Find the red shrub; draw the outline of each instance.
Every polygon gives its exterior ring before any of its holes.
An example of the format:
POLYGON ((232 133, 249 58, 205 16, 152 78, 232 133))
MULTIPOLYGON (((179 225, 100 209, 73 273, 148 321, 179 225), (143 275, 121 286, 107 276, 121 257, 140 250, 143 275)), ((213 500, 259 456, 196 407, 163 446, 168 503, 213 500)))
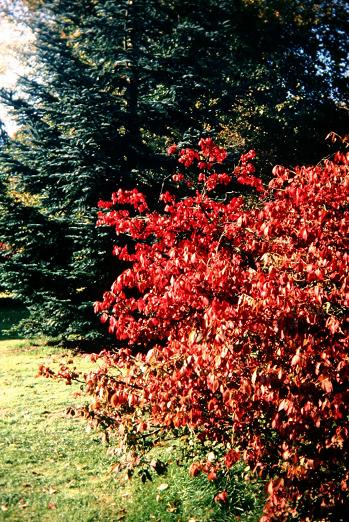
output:
MULTIPOLYGON (((289 516, 305 520, 338 520, 348 510, 349 404, 348 326, 346 312, 349 300, 348 277, 349 185, 348 158, 341 154, 316 166, 297 168, 293 171, 278 166, 273 169, 274 178, 264 193, 260 180, 253 176, 253 151, 244 156, 232 175, 216 172, 214 168, 225 160, 226 152, 209 140, 200 140, 198 151, 185 149, 179 153, 179 163, 195 169, 203 190, 178 202, 171 193, 162 194, 164 212, 149 212, 144 196, 136 191, 119 191, 112 196, 112 201, 100 203, 99 225, 114 225, 117 235, 126 234, 135 240, 134 249, 115 247, 114 253, 130 264, 95 308, 117 338, 129 345, 114 354, 104 352, 98 356, 106 365, 96 373, 86 376, 88 391, 99 397, 97 410, 109 413, 121 431, 132 428, 141 432, 156 426, 170 429, 187 426, 201 439, 222 441, 227 449, 221 465, 229 468, 241 457, 259 475, 269 480, 263 520, 286 520, 289 516), (263 194, 253 205, 241 196, 227 197, 222 201, 212 199, 207 193, 221 183, 228 184, 236 181, 256 187, 263 194)), ((217 470, 203 464, 201 468, 209 473, 217 470)), ((185 175, 174 179, 186 181, 185 175)))

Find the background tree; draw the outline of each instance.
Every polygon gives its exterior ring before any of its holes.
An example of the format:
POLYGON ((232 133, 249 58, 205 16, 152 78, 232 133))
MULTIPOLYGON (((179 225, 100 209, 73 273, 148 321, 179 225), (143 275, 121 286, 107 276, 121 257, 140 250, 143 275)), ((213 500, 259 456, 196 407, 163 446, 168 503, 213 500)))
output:
POLYGON ((8 137, 3 123, 0 120, 0 147, 2 147, 6 142, 8 137))
POLYGON ((99 337, 99 326, 93 316, 91 303, 100 297, 100 289, 108 287, 115 272, 115 262, 111 258, 109 233, 95 227, 95 204, 118 186, 138 186, 151 195, 150 204, 156 206, 162 185, 172 171, 173 161, 162 154, 166 144, 177 141, 190 144, 201 134, 219 131, 223 142, 233 142, 237 149, 255 147, 267 170, 276 159, 287 164, 296 156, 300 162, 308 162, 324 154, 323 138, 331 129, 341 133, 345 125, 343 59, 346 50, 343 35, 344 6, 340 1, 327 8, 323 3, 243 0, 199 3, 193 1, 127 0, 82 0, 78 2, 49 0, 29 11, 25 20, 36 35, 31 74, 19 80, 19 94, 3 90, 1 100, 11 108, 20 129, 1 153, 1 173, 4 185, 0 231, 4 241, 12 246, 12 255, 2 267, 3 284, 30 307, 31 316, 27 324, 28 332, 42 332, 52 335, 99 337))

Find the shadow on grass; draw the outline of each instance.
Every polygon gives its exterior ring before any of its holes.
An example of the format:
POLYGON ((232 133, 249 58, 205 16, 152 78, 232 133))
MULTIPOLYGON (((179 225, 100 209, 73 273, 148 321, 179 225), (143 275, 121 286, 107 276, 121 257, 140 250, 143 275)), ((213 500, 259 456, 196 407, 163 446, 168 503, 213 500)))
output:
POLYGON ((9 297, 0 297, 0 340, 6 340, 18 338, 24 338, 21 334, 21 330, 18 326, 21 320, 29 316, 28 311, 23 304, 9 297))

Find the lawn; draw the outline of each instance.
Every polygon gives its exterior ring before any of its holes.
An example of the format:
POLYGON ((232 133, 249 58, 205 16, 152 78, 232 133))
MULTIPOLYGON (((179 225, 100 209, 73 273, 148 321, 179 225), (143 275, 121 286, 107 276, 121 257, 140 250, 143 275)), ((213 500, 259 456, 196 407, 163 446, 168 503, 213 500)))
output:
POLYGON ((2 392, 0 398, 0 457, 1 461, 0 482, 0 518, 6 520, 77 520, 117 520, 122 518, 117 485, 110 472, 112 458, 101 446, 100 433, 87 434, 85 421, 80 418, 72 418, 67 415, 67 409, 79 403, 79 399, 72 397, 72 388, 53 381, 35 377, 39 361, 55 360, 63 355, 56 350, 45 347, 30 347, 25 342, 11 341, 0 341, 0 379, 2 392))

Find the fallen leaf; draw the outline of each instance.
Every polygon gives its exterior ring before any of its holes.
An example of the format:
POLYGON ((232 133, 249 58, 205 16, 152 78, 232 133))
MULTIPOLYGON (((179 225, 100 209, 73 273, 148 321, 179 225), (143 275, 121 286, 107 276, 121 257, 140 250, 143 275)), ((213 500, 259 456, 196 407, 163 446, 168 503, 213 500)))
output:
POLYGON ((22 509, 24 509, 28 507, 28 503, 27 502, 24 498, 21 498, 18 503, 19 507, 22 509))

